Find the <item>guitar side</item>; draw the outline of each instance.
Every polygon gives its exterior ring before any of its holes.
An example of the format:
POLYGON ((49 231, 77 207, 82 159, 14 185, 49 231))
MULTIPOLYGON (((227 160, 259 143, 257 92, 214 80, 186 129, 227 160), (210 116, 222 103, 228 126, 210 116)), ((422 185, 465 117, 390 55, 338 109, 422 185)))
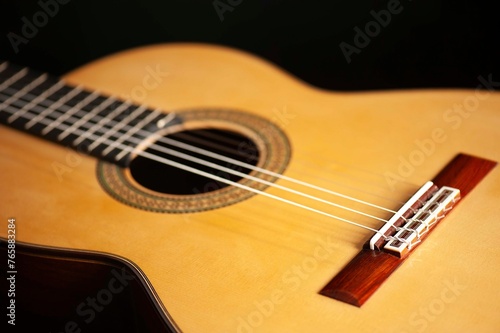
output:
MULTIPOLYGON (((135 209, 113 199, 102 190, 96 178, 95 159, 2 126, 0 130, 1 219, 17 218, 17 240, 34 244, 111 253, 130 259, 144 271, 162 302, 184 332, 274 332, 279 331, 352 332, 497 331, 500 326, 495 303, 500 296, 497 282, 499 250, 494 246, 500 231, 498 220, 500 189, 500 173, 496 167, 361 309, 319 295, 318 291, 357 254, 371 233, 258 196, 220 209, 188 214, 162 214, 135 209)), ((138 49, 107 57, 66 75, 66 81, 172 111, 200 108, 228 108, 256 114, 272 121, 286 133, 292 145, 292 158, 285 174, 327 187, 333 182, 345 182, 345 174, 350 175, 354 167, 376 173, 366 175, 368 183, 383 195, 402 200, 410 193, 407 182, 419 185, 431 178, 459 151, 500 162, 500 113, 500 94, 487 90, 426 90, 362 93, 330 93, 309 87, 256 58, 233 50, 199 45, 179 44, 138 49)), ((4 227, 0 235, 6 237, 4 227)))
MULTIPOLYGON (((165 309, 163 309, 149 283, 139 268, 125 259, 107 254, 70 250, 63 250, 15 242, 14 274, 9 273, 0 286, 9 292, 8 298, 15 301, 10 307, 14 310, 9 312, 9 324, 17 331, 52 331, 59 328, 65 331, 81 331, 90 330, 94 332, 124 331, 129 332, 163 332, 170 333, 179 331, 165 309), (104 302, 105 307, 98 303, 104 302)), ((0 239, 0 252, 6 257, 13 253, 7 241, 0 239)))

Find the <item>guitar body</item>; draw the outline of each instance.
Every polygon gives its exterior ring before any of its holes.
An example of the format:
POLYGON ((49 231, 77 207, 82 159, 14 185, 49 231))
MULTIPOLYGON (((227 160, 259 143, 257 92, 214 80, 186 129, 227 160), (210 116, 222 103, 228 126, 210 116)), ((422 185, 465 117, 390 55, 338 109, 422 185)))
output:
MULTIPOLYGON (((109 253, 126 258, 138 265, 148 278, 164 306, 181 329, 186 332, 495 332, 500 329, 499 307, 500 291, 498 280, 500 251, 497 245, 500 234, 500 170, 496 168, 462 201, 411 256, 361 308, 317 294, 359 251, 363 244, 374 233, 261 195, 256 195, 231 205, 197 212, 167 213, 143 210, 120 202, 104 191, 96 175, 96 159, 0 125, 0 199, 2 227, 0 237, 7 238, 6 220, 16 218, 16 239, 25 243, 109 253)), ((396 209, 398 204, 386 198, 404 201, 419 186, 439 172, 457 153, 462 152, 500 162, 500 94, 483 85, 484 90, 422 90, 354 93, 330 93, 310 87, 259 59, 237 51, 217 47, 185 44, 136 49, 108 57, 85 66, 65 76, 66 81, 163 109, 181 113, 201 109, 229 109, 267 119, 287 135, 291 154, 283 174, 328 188, 340 182, 350 194, 352 186, 377 195, 370 196, 375 202, 396 209)), ((196 119, 196 126, 209 126, 214 123, 196 119)), ((278 195, 277 188, 267 188, 266 192, 278 195)), ((278 194, 291 200, 292 194, 278 194)), ((320 207, 333 213, 336 208, 320 207)), ((488 81, 486 76, 478 85, 488 81)))

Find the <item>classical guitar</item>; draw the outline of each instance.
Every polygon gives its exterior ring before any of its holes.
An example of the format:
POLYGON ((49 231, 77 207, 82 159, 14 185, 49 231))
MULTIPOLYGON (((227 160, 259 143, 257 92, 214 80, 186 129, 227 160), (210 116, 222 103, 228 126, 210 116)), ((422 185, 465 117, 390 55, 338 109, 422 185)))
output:
POLYGON ((102 275, 102 287, 90 290, 85 282, 73 305, 66 308, 71 318, 50 329, 54 332, 90 332, 94 320, 112 306, 126 302, 122 297, 130 281, 140 279, 136 287, 148 293, 147 308, 157 313, 165 330, 191 332, 494 332, 500 330, 498 267, 500 172, 495 166, 500 159, 500 95, 494 90, 498 84, 491 75, 478 78, 477 90, 421 90, 351 93, 327 92, 310 87, 261 60, 239 51, 207 45, 176 44, 141 48, 106 57, 58 78, 8 62, 0 62, 0 168, 1 237, 6 253, 8 285, 16 291, 8 297, 7 320, 28 320, 15 315, 17 274, 30 274, 29 266, 16 266, 16 252, 31 244, 43 263, 64 249, 78 265, 66 271, 68 282, 85 263, 116 260, 127 265, 129 274, 117 268, 102 275))

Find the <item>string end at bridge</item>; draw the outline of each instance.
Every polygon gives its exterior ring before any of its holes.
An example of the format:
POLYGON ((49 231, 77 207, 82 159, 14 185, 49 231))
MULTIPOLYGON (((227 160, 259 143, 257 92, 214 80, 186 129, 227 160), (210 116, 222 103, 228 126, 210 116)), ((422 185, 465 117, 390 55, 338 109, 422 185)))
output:
POLYGON ((460 199, 460 190, 447 186, 439 188, 432 182, 430 181, 424 184, 392 217, 388 222, 383 225, 380 229, 369 241, 364 247, 373 250, 381 250, 400 257, 406 256, 408 252, 423 240, 423 236, 427 234, 431 228, 435 226, 454 206, 460 199))

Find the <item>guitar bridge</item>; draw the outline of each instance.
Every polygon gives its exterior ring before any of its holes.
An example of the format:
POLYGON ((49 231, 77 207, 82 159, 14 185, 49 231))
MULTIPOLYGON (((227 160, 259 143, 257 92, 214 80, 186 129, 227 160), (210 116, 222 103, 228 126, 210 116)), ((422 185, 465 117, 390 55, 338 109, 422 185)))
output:
POLYGON ((452 208, 476 186, 495 166, 496 162, 463 154, 459 154, 430 182, 425 183, 395 215, 369 240, 358 254, 318 293, 359 307, 367 301, 380 286, 413 252, 452 208))

